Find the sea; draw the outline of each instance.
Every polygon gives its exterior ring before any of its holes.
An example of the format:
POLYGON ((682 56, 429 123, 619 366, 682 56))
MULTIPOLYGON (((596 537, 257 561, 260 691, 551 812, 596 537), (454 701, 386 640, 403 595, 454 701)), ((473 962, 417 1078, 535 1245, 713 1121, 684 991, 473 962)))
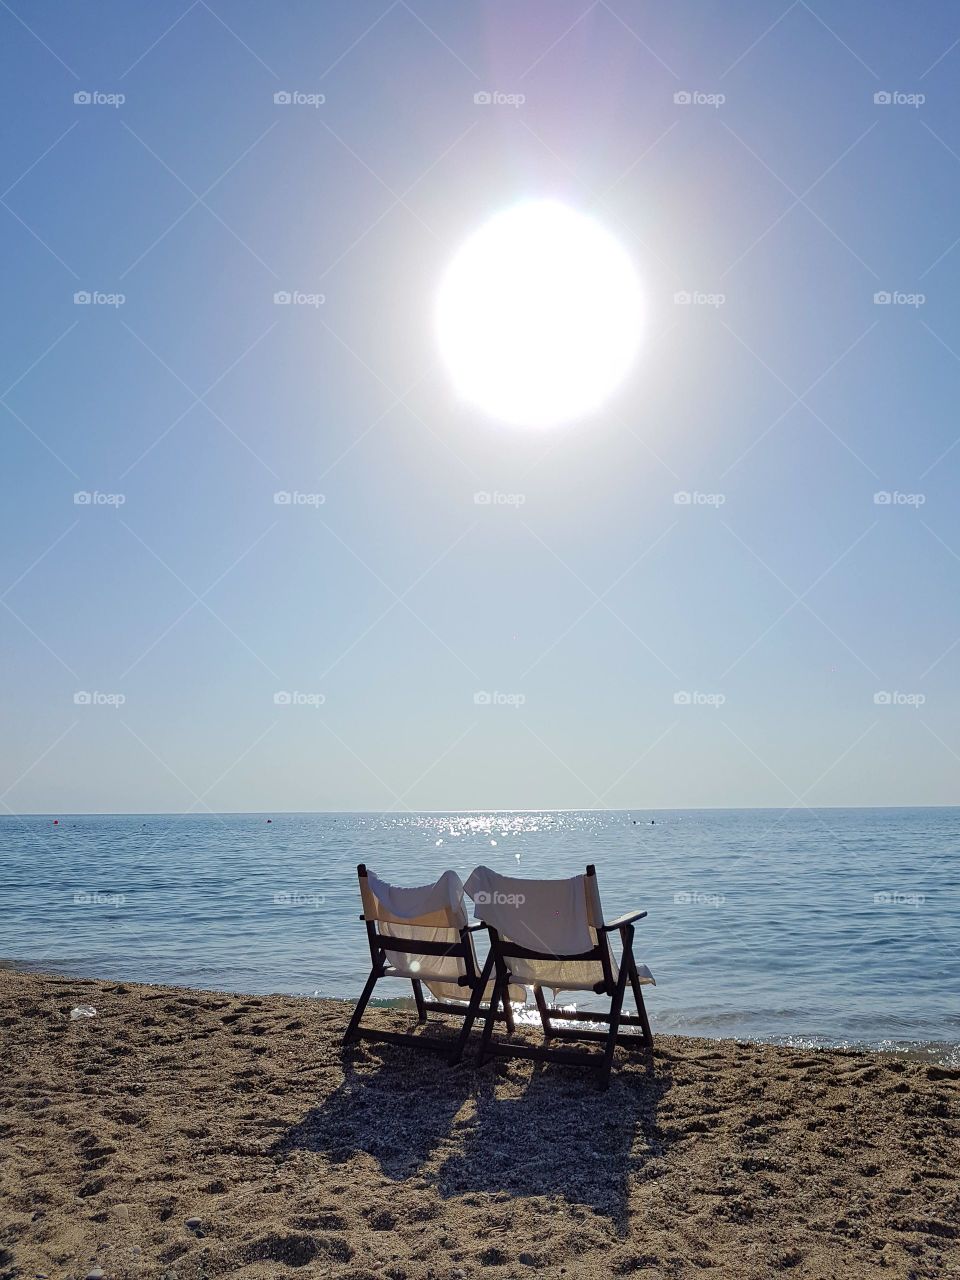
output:
MULTIPOLYGON (((465 879, 478 863, 514 876, 559 877, 577 874, 593 862, 607 919, 634 908, 649 913, 637 926, 635 954, 652 970, 657 986, 645 990, 654 1033, 759 1040, 805 1047, 837 1046, 909 1051, 960 1067, 960 808, 796 809, 101 815, 8 815, 0 818, 0 964, 46 972, 251 993, 285 993, 350 1000, 358 995, 370 967, 355 870, 360 862, 397 885, 426 884, 451 867, 465 879)), ((407 983, 380 983, 383 1001, 410 996, 407 983)), ((584 1009, 596 998, 568 997, 584 1009)))

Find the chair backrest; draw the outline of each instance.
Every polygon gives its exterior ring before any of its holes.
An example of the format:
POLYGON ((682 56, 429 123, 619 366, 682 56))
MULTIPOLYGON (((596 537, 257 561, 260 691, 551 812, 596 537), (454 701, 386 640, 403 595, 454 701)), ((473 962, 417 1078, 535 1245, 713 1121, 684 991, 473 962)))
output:
POLYGON ((438 982, 462 987, 461 978, 472 979, 477 971, 471 935, 466 932, 468 924, 461 882, 454 872, 448 870, 432 885, 410 888, 391 885, 360 864, 357 871, 372 960, 377 965, 382 950, 387 961, 398 973, 408 977, 423 975, 423 980, 436 992, 438 982))
POLYGON ((603 918, 595 867, 589 864, 585 874, 558 880, 527 880, 504 876, 486 867, 477 867, 465 884, 465 891, 474 901, 475 915, 491 928, 494 948, 506 959, 517 981, 595 990, 607 989, 612 985, 613 973, 606 934, 602 932, 603 918))
POLYGON ((588 867, 587 873, 563 879, 541 880, 506 876, 485 866, 478 866, 466 882, 465 892, 473 899, 476 917, 505 937, 533 951, 556 956, 581 955, 597 944, 596 930, 604 923, 594 867, 588 867))
POLYGON ((432 885, 411 888, 395 886, 382 880, 360 863, 358 874, 364 917, 368 921, 408 925, 412 927, 460 929, 468 925, 463 899, 463 886, 454 872, 448 870, 432 885))

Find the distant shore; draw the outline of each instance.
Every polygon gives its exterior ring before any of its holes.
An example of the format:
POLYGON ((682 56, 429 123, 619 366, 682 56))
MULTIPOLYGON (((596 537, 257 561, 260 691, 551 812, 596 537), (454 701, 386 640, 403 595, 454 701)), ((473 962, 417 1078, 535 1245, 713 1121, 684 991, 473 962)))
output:
MULTIPOLYGON (((805 1051, 729 1041, 660 1037, 652 1076, 639 1061, 619 1054, 609 1094, 598 1094, 584 1072, 514 1062, 450 1071, 441 1057, 370 1044, 344 1052, 339 1044, 349 1008, 341 1002, 280 996, 247 996, 53 976, 0 969, 0 1275, 76 1280, 101 1272, 105 1280, 238 1276, 259 1280, 299 1276, 341 1280, 460 1280, 464 1277, 683 1277, 707 1268, 713 1277, 763 1280, 782 1271, 810 1279, 960 1275, 960 1072, 893 1054, 805 1051), (96 1009, 93 1017, 69 1016, 81 1005, 96 1009)), ((368 1015, 388 1026, 405 1026, 404 1012, 382 1010, 368 1015)))

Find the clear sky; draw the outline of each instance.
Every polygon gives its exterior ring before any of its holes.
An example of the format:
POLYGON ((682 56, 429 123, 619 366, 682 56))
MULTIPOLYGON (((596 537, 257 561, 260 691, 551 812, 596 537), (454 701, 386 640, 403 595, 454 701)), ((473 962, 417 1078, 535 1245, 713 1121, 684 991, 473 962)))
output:
POLYGON ((938 804, 960 803, 960 506, 957 501, 960 364, 960 13, 954 4, 747 1, 477 3, 51 2, 2 4, 2 456, 0 793, 14 812, 938 804), (438 283, 455 249, 489 216, 521 200, 547 195, 592 215, 629 251, 646 289, 647 337, 634 373, 600 414, 551 432, 504 427, 459 404, 439 359, 431 319, 438 283))

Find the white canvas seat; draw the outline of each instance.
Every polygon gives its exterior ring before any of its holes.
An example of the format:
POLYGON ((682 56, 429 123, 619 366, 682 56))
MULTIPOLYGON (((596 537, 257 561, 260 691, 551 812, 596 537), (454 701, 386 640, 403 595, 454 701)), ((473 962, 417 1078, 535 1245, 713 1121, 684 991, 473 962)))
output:
POLYGON ((466 881, 465 892, 473 899, 475 917, 487 926, 497 982, 488 1009, 479 1051, 480 1061, 489 1052, 598 1065, 600 1087, 607 1087, 615 1046, 651 1048, 652 1036, 643 1000, 641 985, 656 985, 647 965, 638 965, 633 955, 634 926, 647 912, 632 912, 606 924, 603 919, 595 869, 591 864, 583 875, 557 880, 527 880, 506 876, 480 865, 466 881), (516 982, 533 987, 546 1042, 542 1048, 492 1042, 493 1024, 501 994, 516 982), (586 991, 610 997, 609 1011, 565 1010, 548 1007, 542 989, 554 991, 586 991), (603 1041, 603 1056, 547 1047, 554 1038, 603 1041), (604 1031, 556 1026, 557 1022, 591 1021, 608 1024, 604 1031), (628 981, 638 1009, 634 1017, 621 1011, 628 981), (618 963, 609 945, 609 934, 620 935, 622 954, 618 963), (628 1027, 639 1027, 641 1034, 622 1032, 628 1027))
MULTIPOLYGON (((465 1021, 450 1060, 458 1061, 482 1002, 491 998, 495 987, 492 956, 479 968, 472 936, 481 926, 469 923, 464 905, 462 884, 455 872, 448 870, 433 884, 415 887, 399 887, 382 880, 362 864, 357 867, 361 899, 373 967, 344 1037, 347 1042, 360 1036, 426 1047, 451 1048, 451 1040, 364 1028, 359 1023, 375 986, 381 978, 400 978, 411 982, 419 1021, 426 1024, 428 1012, 454 1014, 465 1021), (424 999, 424 986, 435 999, 424 999)), ((513 1030, 511 999, 524 1002, 524 987, 513 985, 504 992, 502 1018, 513 1030)))

